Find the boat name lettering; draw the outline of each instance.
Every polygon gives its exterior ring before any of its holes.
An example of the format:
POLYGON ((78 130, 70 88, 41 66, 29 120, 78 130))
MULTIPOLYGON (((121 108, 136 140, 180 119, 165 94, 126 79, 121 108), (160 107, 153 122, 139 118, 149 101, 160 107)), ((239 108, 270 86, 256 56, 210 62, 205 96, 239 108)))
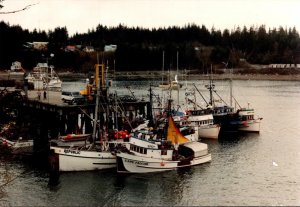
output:
POLYGON ((152 145, 149 145, 146 147, 154 149, 156 147, 152 145))
POLYGON ((125 158, 125 162, 132 163, 138 165, 148 165, 148 163, 146 162, 141 161, 137 161, 126 159, 125 158))
POLYGON ((64 153, 78 154, 80 154, 80 151, 67 149, 64 149, 64 153))

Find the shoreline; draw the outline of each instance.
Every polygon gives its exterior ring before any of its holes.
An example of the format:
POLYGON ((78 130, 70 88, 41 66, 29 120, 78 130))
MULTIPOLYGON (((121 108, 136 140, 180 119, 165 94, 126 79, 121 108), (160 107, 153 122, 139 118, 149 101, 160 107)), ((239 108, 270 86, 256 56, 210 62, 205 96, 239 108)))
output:
MULTIPOLYGON (((282 81, 300 81, 300 74, 290 74, 286 75, 272 74, 213 74, 212 76, 214 80, 226 80, 230 79, 235 80, 263 80, 282 81)), ((161 75, 153 74, 146 74, 146 72, 145 71, 142 75, 140 71, 138 75, 137 72, 130 73, 128 73, 124 72, 122 73, 115 74, 116 80, 120 80, 124 79, 128 80, 141 80, 154 79, 159 80, 163 77, 161 75)), ((179 81, 190 80, 209 80, 210 76, 209 75, 197 74, 191 74, 187 76, 183 75, 178 75, 178 79, 179 81)), ((112 74, 109 78, 113 78, 112 74)))
MULTIPOLYGON (((300 81, 300 74, 289 74, 285 75, 275 74, 213 74, 212 76, 214 80, 227 80, 231 78, 233 80, 262 80, 283 81, 300 81)), ((145 80, 152 79, 161 80, 162 76, 159 72, 139 71, 132 71, 128 72, 116 72, 116 74, 108 74, 108 79, 123 80, 145 80)), ((189 80, 209 80, 211 76, 202 74, 194 74, 186 75, 178 74, 178 81, 189 80)), ((62 80, 75 79, 83 79, 87 78, 87 74, 81 73, 58 73, 58 75, 62 80)), ((23 75, 14 76, 16 75, 10 75, 6 72, 0 71, 0 80, 10 80, 23 81, 23 75)), ((165 74, 165 81, 167 78, 165 74)), ((175 77, 172 74, 171 77, 175 77)), ((171 78, 172 81, 175 78, 171 78)))

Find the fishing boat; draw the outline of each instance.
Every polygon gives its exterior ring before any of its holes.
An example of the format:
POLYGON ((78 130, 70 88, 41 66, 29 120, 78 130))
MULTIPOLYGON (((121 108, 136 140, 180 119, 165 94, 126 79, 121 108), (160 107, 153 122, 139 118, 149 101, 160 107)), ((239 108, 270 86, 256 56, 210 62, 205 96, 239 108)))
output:
POLYGON ((2 146, 6 146, 11 152, 12 154, 17 155, 28 154, 32 154, 33 152, 33 140, 24 140, 20 137, 18 140, 14 141, 13 141, 0 137, 1 144, 2 146))
POLYGON ((192 127, 196 130, 198 134, 198 138, 217 139, 220 131, 220 125, 214 123, 212 112, 210 109, 190 109, 186 111, 184 116, 178 117, 174 117, 175 122, 179 123, 182 126, 188 126, 192 127))
POLYGON ((255 117, 254 109, 249 109, 251 108, 245 109, 247 108, 242 108, 237 111, 240 121, 240 125, 238 127, 238 131, 243 132, 254 132, 259 133, 260 131, 260 125, 262 118, 260 117, 255 117))
POLYGON ((54 69, 54 66, 48 66, 48 63, 38 63, 36 67, 34 67, 33 71, 29 73, 26 77, 26 78, 30 84, 31 83, 34 85, 34 89, 38 89, 57 88, 61 88, 62 82, 57 74, 54 69))
POLYGON ((54 154, 58 155, 59 171, 82 171, 101 170, 108 169, 116 167, 116 156, 110 152, 108 148, 97 148, 93 146, 91 151, 89 144, 80 148, 78 147, 74 148, 56 147, 53 146, 49 149, 53 150, 54 154))
POLYGON ((172 116, 169 115, 167 125, 168 125, 167 132, 167 136, 162 136, 157 135, 150 139, 145 138, 134 135, 130 137, 129 144, 127 145, 117 152, 117 173, 146 173, 167 171, 197 165, 211 161, 211 154, 208 153, 208 148, 206 144, 195 141, 191 141, 182 135, 176 126, 172 116))
POLYGON ((178 51, 177 54, 177 74, 175 76, 175 80, 171 81, 170 78, 170 71, 168 71, 168 81, 164 81, 164 52, 163 50, 162 69, 162 81, 160 85, 159 83, 159 88, 161 88, 163 90, 179 90, 182 86, 183 85, 179 83, 177 78, 178 70, 178 51))
MULTIPOLYGON (((97 91, 95 109, 95 116, 93 120, 93 126, 92 143, 88 144, 85 143, 83 146, 70 147, 56 146, 50 146, 50 151, 54 158, 49 160, 58 163, 58 171, 82 171, 101 170, 115 168, 116 166, 116 156, 114 152, 116 148, 120 146, 122 142, 113 141, 109 141, 107 136, 97 138, 97 136, 101 130, 98 123, 98 112, 100 101, 100 90, 102 90, 101 93, 108 94, 103 91, 105 89, 103 81, 100 89, 100 82, 97 86, 97 91), (98 141, 97 143, 96 138, 98 141)), ((104 65, 96 64, 97 69, 100 65, 102 68, 102 73, 104 70, 104 65)), ((56 166, 55 164, 50 166, 56 166)), ((101 97, 102 98, 106 97, 101 97)))
POLYGON ((240 122, 237 114, 233 107, 227 105, 224 105, 220 106, 216 106, 212 107, 212 111, 214 120, 214 123, 219 124, 221 127, 219 134, 219 135, 224 136, 222 135, 227 135, 228 133, 233 134, 231 133, 236 133, 238 132, 238 128, 240 124, 240 122))
POLYGON ((9 74, 12 75, 16 75, 20 76, 25 74, 25 70, 23 68, 21 64, 22 63, 18 61, 14 61, 16 62, 13 62, 10 68, 9 74))
POLYGON ((187 105, 191 103, 194 105, 191 107, 188 106, 182 116, 175 116, 173 117, 176 123, 177 123, 182 126, 189 126, 194 128, 198 133, 199 137, 198 136, 199 139, 203 138, 212 139, 218 139, 219 134, 220 130, 220 125, 215 123, 214 122, 213 114, 212 111, 211 107, 204 108, 202 107, 197 103, 196 104, 196 99, 195 92, 187 92, 185 93, 186 97, 187 105), (189 97, 190 95, 194 96, 194 100, 190 99, 189 97))
POLYGON ((249 132, 260 132, 260 125, 262 118, 258 117, 259 118, 254 118, 254 109, 250 109, 242 108, 235 98, 233 97, 232 92, 232 80, 230 77, 230 105, 227 104, 218 94, 214 89, 215 85, 213 84, 213 80, 210 76, 210 83, 206 87, 210 93, 210 101, 209 103, 212 107, 213 115, 215 123, 220 124, 221 128, 220 134, 222 136, 228 133, 249 132), (224 104, 223 106, 216 106, 212 95, 212 91, 216 94, 224 104), (233 99, 239 108, 236 112, 232 106, 232 105, 233 99))
POLYGON ((159 87, 160 88, 163 90, 179 90, 182 86, 183 85, 179 83, 177 79, 177 75, 175 75, 175 80, 173 80, 173 81, 160 84, 159 87))

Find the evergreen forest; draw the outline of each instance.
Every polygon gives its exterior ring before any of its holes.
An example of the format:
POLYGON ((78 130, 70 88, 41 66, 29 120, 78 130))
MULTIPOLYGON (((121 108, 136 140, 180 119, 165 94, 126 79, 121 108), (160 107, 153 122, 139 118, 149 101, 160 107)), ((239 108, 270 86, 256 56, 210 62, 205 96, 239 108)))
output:
POLYGON ((226 29, 223 31, 207 28, 203 25, 189 24, 183 27, 174 27, 151 29, 136 27, 128 27, 121 24, 115 27, 108 27, 100 24, 86 33, 69 35, 66 27, 58 27, 53 30, 46 31, 36 30, 30 31, 17 25, 10 25, 2 21, 0 25, 0 70, 9 69, 13 61, 20 61, 25 69, 30 70, 39 62, 49 62, 54 65, 57 71, 87 72, 97 61, 104 62, 117 71, 126 71, 161 70, 163 66, 165 70, 175 70, 177 66, 181 69, 189 69, 205 71, 211 64, 233 68, 247 67, 251 64, 300 64, 300 40, 298 31, 294 28, 268 28, 264 25, 257 27, 238 27, 233 30, 226 29), (47 49, 39 50, 28 47, 28 42, 48 42, 47 49), (115 52, 104 52, 105 45, 118 45, 115 52), (85 52, 81 49, 87 46, 91 46, 96 50, 93 52, 85 52), (65 50, 67 46, 76 46, 77 50, 71 51, 65 50), (54 54, 53 58, 50 54, 54 54))

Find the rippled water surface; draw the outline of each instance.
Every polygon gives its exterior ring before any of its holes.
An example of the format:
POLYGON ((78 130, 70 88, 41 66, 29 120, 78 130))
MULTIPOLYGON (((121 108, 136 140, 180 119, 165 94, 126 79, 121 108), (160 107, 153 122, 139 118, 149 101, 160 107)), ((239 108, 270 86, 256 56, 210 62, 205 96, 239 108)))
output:
MULTIPOLYGON (((0 206, 144 206, 156 206, 243 205, 300 205, 300 82, 295 81, 252 81, 233 81, 233 92, 240 105, 247 107, 248 103, 255 109, 257 115, 263 117, 260 134, 245 134, 234 140, 230 141, 202 140, 208 145, 212 158, 212 162, 188 169, 154 174, 118 176, 114 170, 103 172, 87 172, 65 173, 60 174, 58 185, 49 185, 49 173, 40 169, 23 163, 7 162, 2 162, 0 166, 0 206), (6 181, 11 181, 6 185, 2 186, 6 181)), ((121 82, 113 83, 112 93, 118 89, 118 94, 130 94, 124 86, 129 86, 136 96, 146 98, 150 82, 121 82)), ((216 88, 224 99, 228 94, 228 81, 216 81, 216 88)), ((197 81, 196 85, 204 95, 208 97, 203 84, 208 84, 204 81, 197 81)), ((184 104, 184 89, 180 94, 180 102, 184 104)), ((73 87, 73 83, 65 83, 64 87, 73 87)), ((84 86, 83 82, 75 84, 78 88, 84 86)), ((187 82, 188 88, 193 88, 192 82, 187 82)), ((177 94, 173 93, 172 98, 177 101, 177 94)), ((154 88, 156 94, 161 94, 158 88, 154 88)))

